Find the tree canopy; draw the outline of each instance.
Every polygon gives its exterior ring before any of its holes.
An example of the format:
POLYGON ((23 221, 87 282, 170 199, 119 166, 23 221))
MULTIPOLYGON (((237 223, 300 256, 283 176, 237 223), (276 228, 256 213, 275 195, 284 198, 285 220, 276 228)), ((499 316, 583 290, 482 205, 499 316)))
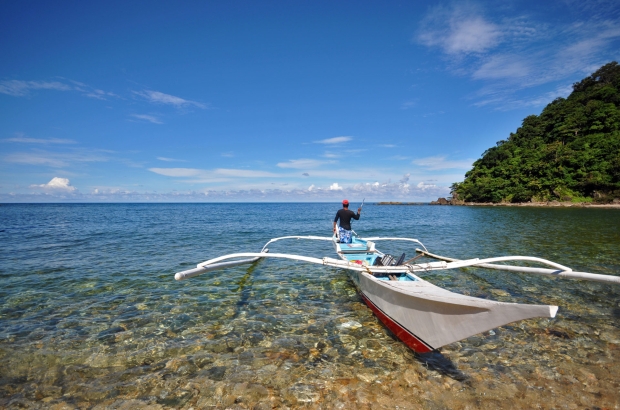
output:
POLYGON ((474 162, 472 169, 466 173, 464 182, 452 184, 453 197, 470 202, 519 202, 556 200, 610 200, 615 197, 620 197, 620 65, 616 62, 610 62, 585 79, 574 84, 572 93, 566 98, 558 98, 546 106, 540 114, 526 117, 517 131, 484 152, 481 158, 474 162))

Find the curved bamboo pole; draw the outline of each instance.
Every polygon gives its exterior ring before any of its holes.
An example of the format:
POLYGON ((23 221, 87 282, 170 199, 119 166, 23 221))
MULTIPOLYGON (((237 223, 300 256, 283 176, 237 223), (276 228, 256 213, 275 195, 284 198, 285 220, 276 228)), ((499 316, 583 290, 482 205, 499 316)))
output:
MULTIPOLYGON (((620 283, 620 276, 605 275, 582 272, 575 272, 568 268, 556 270, 551 269, 527 267, 504 265, 497 265, 486 262, 493 262, 490 260, 486 259, 481 261, 477 264, 471 265, 472 266, 500 270, 535 274, 572 279, 581 280, 586 280, 609 283, 620 283)), ((453 258, 437 255, 421 249, 416 249, 416 251, 432 258, 448 262, 455 263, 459 262, 460 260, 453 258)))

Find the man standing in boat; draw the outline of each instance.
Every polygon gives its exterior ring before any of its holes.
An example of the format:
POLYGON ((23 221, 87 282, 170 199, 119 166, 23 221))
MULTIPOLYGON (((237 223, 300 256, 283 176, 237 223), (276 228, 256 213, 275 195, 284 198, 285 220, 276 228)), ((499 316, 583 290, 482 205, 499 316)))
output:
POLYGON ((352 239, 351 234, 351 218, 359 220, 360 216, 361 208, 358 209, 356 214, 348 209, 349 205, 349 201, 345 198, 342 203, 343 209, 338 210, 333 224, 333 231, 336 235, 337 223, 340 219, 340 224, 338 234, 339 239, 341 243, 351 243, 352 239))

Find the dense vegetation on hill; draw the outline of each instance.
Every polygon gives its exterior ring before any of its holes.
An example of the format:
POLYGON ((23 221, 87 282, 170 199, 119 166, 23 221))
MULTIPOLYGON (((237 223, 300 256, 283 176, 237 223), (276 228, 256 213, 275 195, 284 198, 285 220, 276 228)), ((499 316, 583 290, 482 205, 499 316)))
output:
POLYGON ((573 85, 573 91, 568 98, 558 98, 544 108, 540 116, 532 115, 525 118, 521 127, 506 140, 499 141, 495 147, 489 148, 465 175, 464 182, 452 184, 453 197, 470 202, 520 202, 558 200, 589 201, 593 200, 604 202, 620 197, 620 65, 615 61, 602 67, 590 76, 573 85))

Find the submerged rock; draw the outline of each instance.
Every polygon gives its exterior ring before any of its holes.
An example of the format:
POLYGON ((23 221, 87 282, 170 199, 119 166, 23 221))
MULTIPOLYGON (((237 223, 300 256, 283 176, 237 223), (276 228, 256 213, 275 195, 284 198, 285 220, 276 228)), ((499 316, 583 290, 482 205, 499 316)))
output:
POLYGON ((357 329, 363 326, 362 325, 362 324, 356 321, 351 320, 341 324, 338 326, 344 329, 357 329))
POLYGON ((201 374, 202 374, 213 380, 218 381, 224 380, 225 375, 227 368, 224 366, 216 366, 211 368, 210 368, 201 372, 201 374))

